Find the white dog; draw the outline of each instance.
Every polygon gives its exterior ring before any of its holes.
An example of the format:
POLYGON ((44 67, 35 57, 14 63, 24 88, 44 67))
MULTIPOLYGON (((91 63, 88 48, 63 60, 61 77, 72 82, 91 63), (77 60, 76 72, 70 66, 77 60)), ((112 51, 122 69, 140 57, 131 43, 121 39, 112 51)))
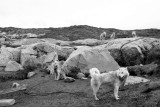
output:
POLYGON ((95 98, 95 100, 100 100, 97 97, 96 93, 98 92, 99 88, 100 87, 102 83, 109 82, 111 82, 114 86, 114 96, 117 101, 119 98, 118 94, 119 88, 121 85, 124 86, 126 80, 129 75, 129 73, 127 69, 128 68, 121 68, 123 67, 119 68, 119 69, 115 71, 111 71, 107 73, 104 73, 100 74, 100 71, 96 68, 91 68, 89 72, 90 72, 91 80, 91 86, 93 90, 93 94, 95 98))
POLYGON ((64 62, 65 61, 55 61, 50 64, 52 65, 48 65, 48 68, 47 68, 50 72, 50 74, 54 74, 55 76, 55 80, 59 80, 60 78, 60 74, 62 73, 61 69, 64 62))

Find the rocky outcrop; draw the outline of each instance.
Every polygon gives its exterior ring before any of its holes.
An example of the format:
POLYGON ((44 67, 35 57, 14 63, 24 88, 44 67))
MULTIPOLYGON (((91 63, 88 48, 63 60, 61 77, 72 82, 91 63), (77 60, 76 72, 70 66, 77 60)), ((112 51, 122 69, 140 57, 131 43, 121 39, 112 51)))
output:
POLYGON ((122 66, 130 66, 142 64, 146 64, 146 61, 147 55, 152 49, 156 47, 160 47, 160 39, 150 38, 142 38, 139 37, 135 38, 126 38, 111 40, 107 42, 106 43, 106 44, 99 46, 107 49, 111 52, 111 54, 118 63, 122 66))
MULTIPOLYGON (((69 56, 72 52, 76 50, 76 48, 73 47, 65 46, 62 47, 62 52, 61 53, 63 53, 63 54, 61 54, 63 58, 65 58, 65 61, 69 56)), ((59 57, 59 60, 61 60, 60 57, 59 57)), ((60 55, 59 56, 60 56, 60 55)))
POLYGON ((71 54, 69 57, 64 63, 62 67, 62 69, 66 74, 73 73, 70 71, 75 71, 76 74, 78 71, 84 73, 84 74, 89 72, 89 69, 95 67, 99 69, 101 73, 102 72, 107 72, 112 70, 116 70, 120 67, 119 66, 117 63, 110 54, 107 49, 101 48, 96 48, 87 47, 83 48, 80 48, 73 52, 71 54), (73 70, 74 69, 76 70, 73 70))
POLYGON ((126 81, 125 85, 135 84, 140 83, 142 83, 150 81, 150 80, 142 77, 134 76, 129 76, 126 81))
POLYGON ((53 52, 57 52, 58 56, 64 57, 66 60, 68 57, 75 49, 71 47, 63 46, 59 46, 54 44, 44 43, 40 43, 36 44, 33 48, 37 53, 38 57, 43 55, 46 54, 53 52))
POLYGON ((84 40, 79 40, 73 41, 72 40, 71 45, 77 46, 78 45, 83 45, 92 46, 96 46, 101 44, 101 41, 96 39, 82 39, 84 40))
POLYGON ((21 51, 21 61, 20 62, 23 67, 25 62, 25 61, 29 59, 36 59, 37 57, 37 53, 34 49, 33 51, 33 46, 35 45, 29 45, 25 46, 20 47, 22 48, 21 51))
POLYGON ((23 69, 22 65, 21 65, 15 61, 9 61, 6 66, 5 69, 5 71, 16 71, 23 70, 23 69))
POLYGON ((0 38, 0 42, 2 43, 5 42, 5 38, 1 37, 3 38, 0 38))
POLYGON ((137 76, 153 76, 154 75, 155 76, 160 75, 160 73, 159 66, 156 64, 146 64, 148 65, 143 65, 139 66, 141 65, 130 66, 129 65, 128 70, 130 74, 130 75, 137 76))
POLYGON ((43 63, 51 63, 55 61, 56 60, 58 60, 58 56, 56 52, 52 52, 50 53, 49 53, 46 55, 44 60, 43 63))
POLYGON ((19 48, 13 48, 2 46, 0 52, 1 50, 0 57, 0 66, 6 66, 9 61, 13 61, 20 62, 20 57, 21 49, 19 48))
MULTIPOLYGON (((104 42, 103 43, 96 39, 91 39, 72 41, 60 41, 53 40, 51 41, 47 39, 36 39, 38 38, 30 39, 25 39, 21 41, 20 45, 22 45, 21 47, 15 48, 1 46, 0 62, 0 66, 2 67, 2 71, 6 65, 11 61, 14 61, 21 64, 24 68, 31 68, 30 71, 36 68, 37 67, 41 67, 47 63, 52 61, 55 60, 55 56, 57 57, 58 54, 58 60, 65 60, 65 62, 63 66, 63 70, 66 74, 70 73, 74 78, 74 76, 80 78, 77 76, 81 76, 83 75, 76 75, 80 72, 84 73, 86 76, 86 74, 91 67, 95 67, 99 68, 101 72, 105 72, 107 70, 116 70, 119 66, 129 66, 128 68, 131 75, 141 75, 139 76, 151 75, 155 73, 158 73, 159 65, 159 53, 160 41, 159 39, 151 38, 145 38, 137 37, 135 38, 122 38, 111 40, 102 41, 104 42), (74 47, 70 46, 63 46, 66 44, 64 43, 75 46, 74 47), (72 71, 76 71, 76 73, 72 73, 70 72, 72 71), (138 66, 142 64, 145 66, 138 66), (102 44, 104 45, 99 45, 102 44), (95 47, 90 47, 93 46, 95 47), (57 54, 56 56, 55 53, 57 54), (149 65, 144 65, 147 64, 149 65)), ((14 67, 10 68, 11 69, 14 67)))
POLYGON ((147 64, 151 63, 160 64, 160 46, 156 47, 155 47, 149 51, 147 55, 146 62, 147 64))
POLYGON ((145 84, 140 87, 141 92, 143 93, 147 93, 155 90, 159 90, 160 88, 160 81, 158 80, 156 81, 152 81, 145 84))

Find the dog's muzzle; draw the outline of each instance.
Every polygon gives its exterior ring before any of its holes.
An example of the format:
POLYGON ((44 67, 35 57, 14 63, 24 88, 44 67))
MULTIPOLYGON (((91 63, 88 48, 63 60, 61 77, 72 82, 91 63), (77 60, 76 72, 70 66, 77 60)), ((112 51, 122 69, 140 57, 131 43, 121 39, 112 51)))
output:
POLYGON ((126 76, 120 77, 119 75, 119 80, 122 81, 123 81, 128 77, 126 76))

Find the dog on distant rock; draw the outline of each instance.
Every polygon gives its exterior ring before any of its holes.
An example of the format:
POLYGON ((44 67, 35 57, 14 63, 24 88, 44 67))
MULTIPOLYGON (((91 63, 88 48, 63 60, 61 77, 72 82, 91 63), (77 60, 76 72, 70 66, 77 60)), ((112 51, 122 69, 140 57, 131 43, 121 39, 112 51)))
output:
POLYGON ((100 38, 101 42, 103 40, 105 40, 106 36, 106 32, 104 32, 100 34, 100 38))
POLYGON ((119 98, 118 94, 119 88, 121 85, 124 86, 126 80, 129 75, 129 73, 127 69, 127 68, 122 67, 120 68, 119 69, 115 71, 111 71, 107 73, 100 73, 100 71, 96 68, 91 68, 89 72, 91 77, 91 81, 90 81, 92 89, 93 89, 93 94, 95 98, 95 100, 100 100, 96 97, 98 96, 96 95, 102 83, 111 82, 113 84, 114 88, 114 96, 117 101, 119 98))

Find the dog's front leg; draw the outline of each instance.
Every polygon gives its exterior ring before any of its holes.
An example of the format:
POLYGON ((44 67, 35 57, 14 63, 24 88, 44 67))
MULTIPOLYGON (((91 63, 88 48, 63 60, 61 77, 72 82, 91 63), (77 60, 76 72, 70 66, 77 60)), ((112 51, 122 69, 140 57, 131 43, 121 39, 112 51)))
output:
POLYGON ((95 98, 95 100, 99 100, 97 96, 97 91, 99 90, 99 86, 95 87, 93 87, 93 94, 95 98))
POLYGON ((127 76, 122 82, 120 88, 120 90, 124 90, 124 87, 126 82, 127 76))
POLYGON ((117 101, 119 98, 118 93, 120 84, 118 83, 120 82, 114 84, 114 96, 117 101))
POLYGON ((54 70, 49 73, 52 75, 54 75, 54 70))
POLYGON ((95 98, 95 100, 99 100, 97 96, 97 91, 94 91, 93 94, 95 98))
POLYGON ((58 72, 59 71, 55 70, 55 80, 57 80, 58 72))
POLYGON ((57 72, 57 76, 56 80, 59 80, 60 78, 60 72, 62 71, 58 70, 57 72))
POLYGON ((55 71, 54 68, 54 67, 53 65, 50 71, 50 74, 53 75, 55 71))
POLYGON ((56 73, 54 75, 56 81, 57 77, 57 74, 56 73))
POLYGON ((68 78, 67 77, 65 73, 63 73, 65 72, 61 70, 61 73, 64 79, 68 78))

